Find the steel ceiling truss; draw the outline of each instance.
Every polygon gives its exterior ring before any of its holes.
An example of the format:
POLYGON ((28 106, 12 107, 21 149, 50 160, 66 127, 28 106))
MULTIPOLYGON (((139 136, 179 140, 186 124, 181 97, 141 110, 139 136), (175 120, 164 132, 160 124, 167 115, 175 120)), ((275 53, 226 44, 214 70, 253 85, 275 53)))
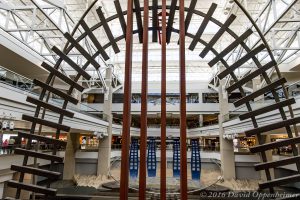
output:
MULTIPOLYGON (((287 1, 287 0, 272 0, 266 1, 265 5, 261 9, 254 20, 257 25, 265 37, 269 44, 277 62, 279 64, 286 62, 290 62, 297 57, 294 55, 299 52, 300 48, 300 36, 299 32, 300 26, 300 19, 299 2, 296 0, 287 1), (278 11, 279 6, 283 10, 278 11), (292 58, 290 57, 295 56, 292 58)), ((242 46, 238 46, 231 52, 227 56, 225 60, 235 62, 243 56, 245 52, 242 46)), ((254 33, 252 37, 245 39, 245 43, 250 44, 250 49, 254 49, 258 45, 261 40, 261 38, 257 36, 257 33, 252 25, 247 28, 253 30, 254 33)), ((235 75, 242 76, 252 71, 254 66, 253 62, 246 64, 244 68, 249 68, 251 69, 246 69, 242 72, 235 75)), ((258 58, 260 62, 267 62, 268 53, 264 51, 258 58)), ((215 81, 216 76, 215 74, 209 84, 214 88, 218 87, 219 82, 215 81)), ((230 75, 226 78, 229 79, 226 86, 229 86, 232 82, 230 75)), ((275 71, 272 69, 267 73, 271 74, 275 71)), ((264 80, 261 86, 265 85, 264 80)), ((247 0, 242 3, 247 4, 247 0)), ((236 11, 233 7, 232 12, 236 11)), ((248 5, 243 5, 246 7, 248 5)))
MULTIPOLYGON (((5 19, 0 26, 2 29, 29 47, 34 51, 46 59, 49 63, 54 64, 56 63, 58 59, 57 55, 53 52, 52 47, 55 46, 61 49, 67 41, 64 36, 64 33, 70 33, 75 27, 76 23, 72 18, 64 6, 57 6, 57 2, 49 0, 45 1, 50 5, 41 5, 35 0, 31 0, 29 4, 21 0, 20 1, 20 5, 15 5, 11 3, 4 2, 0 2, 0 14, 5 19)), ((108 66, 101 56, 97 59, 103 64, 103 68, 94 75, 93 79, 99 80, 100 84, 96 87, 103 87, 105 92, 107 87, 103 77, 103 72, 108 66)), ((86 38, 82 44, 83 48, 87 50, 90 55, 97 51, 96 47, 92 45, 92 42, 86 38)), ((84 58, 81 54, 76 52, 72 58, 79 66, 84 58)), ((113 74, 113 79, 114 87, 120 87, 121 83, 116 74, 113 74)), ((67 65, 62 65, 61 70, 66 75, 72 75, 72 73, 68 73, 67 65)), ((80 33, 84 32, 83 28, 79 26, 78 31, 80 33)), ((86 85, 88 86, 92 85, 91 83, 86 85)))

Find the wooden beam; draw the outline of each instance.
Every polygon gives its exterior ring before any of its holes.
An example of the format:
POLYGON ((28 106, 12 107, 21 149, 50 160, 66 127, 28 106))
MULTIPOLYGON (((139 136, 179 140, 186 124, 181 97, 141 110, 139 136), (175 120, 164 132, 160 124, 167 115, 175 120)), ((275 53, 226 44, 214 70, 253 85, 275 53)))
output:
POLYGON ((277 102, 273 104, 267 106, 242 114, 239 116, 240 120, 243 120, 251 118, 265 113, 279 109, 283 107, 288 106, 295 103, 295 99, 293 97, 292 99, 288 99, 280 102, 277 102))
POLYGON ((24 120, 36 123, 47 126, 53 128, 61 130, 68 132, 70 131, 70 127, 60 124, 53 122, 43 119, 42 119, 35 117, 30 116, 23 114, 22 116, 22 120, 24 120))
POLYGON ((187 128, 186 123, 186 82, 185 49, 185 23, 184 16, 185 12, 184 7, 184 1, 186 0, 179 0, 179 28, 180 34, 179 32, 180 37, 179 41, 180 71, 180 150, 181 154, 180 163, 180 199, 188 199, 187 196, 187 153, 186 138, 187 140, 186 131, 187 128))
POLYGON ((80 85, 67 76, 63 74, 56 69, 45 62, 43 62, 41 66, 54 75, 71 86, 72 86, 76 89, 81 92, 84 90, 84 87, 80 85))
POLYGON ((198 30, 189 47, 189 49, 193 51, 195 48, 198 42, 198 39, 201 38, 202 35, 215 10, 217 8, 217 4, 213 3, 212 4, 209 9, 202 22, 198 30))
POLYGON ((143 25, 144 23, 143 31, 143 35, 142 39, 143 39, 142 62, 142 72, 141 95, 141 111, 140 124, 141 122, 140 131, 140 156, 139 189, 139 200, 146 200, 146 187, 147 163, 146 165, 147 159, 147 117, 148 92, 148 42, 149 8, 149 2, 148 0, 144 0, 144 18, 143 25))
POLYGON ((102 24, 104 31, 105 31, 108 38, 110 42, 115 53, 119 53, 120 51, 117 44, 114 39, 114 37, 109 26, 101 9, 101 7, 99 7, 96 11, 102 24))
POLYGON ((62 59, 70 66, 76 71, 83 77, 87 80, 90 80, 91 78, 91 76, 84 70, 80 67, 68 56, 61 51, 55 46, 54 45, 52 49, 54 53, 55 53, 62 59))
POLYGON ((14 153, 19 155, 23 155, 27 156, 41 159, 48 160, 55 162, 59 162, 59 163, 63 162, 64 158, 62 157, 61 157, 54 155, 44 153, 40 153, 35 151, 29 150, 18 148, 17 147, 14 151, 14 153))
POLYGON ((239 37, 234 41, 220 53, 211 60, 208 64, 211 68, 213 66, 219 61, 223 58, 234 49, 247 38, 254 32, 250 29, 249 29, 246 31, 239 37))
POLYGON ((173 27, 174 19, 176 8, 177 0, 172 0, 171 3, 168 20, 167 27, 167 43, 170 43, 170 40, 172 32, 173 27))
MULTIPOLYGON (((185 22, 185 30, 186 34, 191 21, 193 13, 194 13, 194 10, 197 3, 197 0, 191 0, 190 6, 189 6, 186 17, 185 22)), ((179 45, 179 41, 178 39, 178 43, 179 45)))
POLYGON ((72 118, 74 117, 74 113, 71 112, 65 109, 63 109, 59 107, 53 105, 40 100, 34 98, 29 96, 28 95, 26 101, 28 102, 36 105, 47 109, 59 114, 65 115, 66 116, 72 118))
POLYGON ((100 68, 100 64, 91 56, 93 55, 91 55, 76 41, 67 31, 64 35, 67 40, 84 56, 94 67, 97 71, 100 68))
POLYGON ((192 17, 193 14, 197 3, 197 0, 191 0, 190 7, 189 5, 188 11, 186 15, 185 24, 185 31, 187 34, 187 31, 189 27, 192 17))
POLYGON ((33 140, 41 141, 43 142, 52 144, 65 147, 67 144, 67 142, 62 140, 50 138, 48 137, 35 134, 20 132, 18 132, 18 136, 22 138, 25 138, 33 140))
MULTIPOLYGON (((143 41, 143 29, 142 18, 141 13, 140 0, 134 0, 134 4, 135 8, 134 10, 136 15, 137 29, 138 27, 139 42, 142 43, 143 41)), ((148 32, 148 29, 147 30, 148 32)))
POLYGON ((249 52, 239 60, 233 64, 229 67, 225 69, 225 70, 218 74, 218 78, 221 79, 222 79, 226 76, 232 72, 234 72, 234 70, 241 66, 260 52, 264 49, 265 49, 265 45, 263 44, 262 44, 257 47, 249 52))
POLYGON ((300 174, 296 174, 296 175, 289 176, 271 180, 269 181, 263 182, 265 183, 260 183, 259 186, 260 189, 264 189, 268 188, 277 187, 281 185, 289 184, 290 183, 299 182, 300 180, 300 174))
POLYGON ((276 62, 274 61, 270 61, 270 62, 261 67, 244 77, 230 86, 226 89, 228 93, 230 93, 236 89, 237 89, 253 79, 254 78, 260 75, 265 72, 269 69, 276 65, 276 62))
POLYGON ((288 126, 294 125, 298 123, 300 123, 300 117, 298 117, 294 118, 285 120, 279 121, 278 122, 263 126, 253 129, 246 131, 245 130, 245 134, 248 138, 249 137, 253 135, 260 134, 269 131, 274 130, 288 126))
POLYGON ((125 62, 124 86, 124 95, 123 114, 122 137, 122 143, 121 166, 120 189, 120 200, 127 200, 128 198, 129 164, 129 152, 130 138, 131 116, 131 89, 132 79, 131 81, 132 75, 132 49, 133 15, 133 0, 128 0, 127 3, 128 8, 127 9, 127 20, 126 39, 125 62))
POLYGON ((200 54, 200 57, 203 58, 204 58, 214 45, 225 32, 233 21, 235 20, 236 16, 234 15, 230 15, 225 22, 220 28, 218 31, 213 37, 210 41, 205 47, 200 54))
POLYGON ((254 165, 255 169, 256 170, 258 171, 271 168, 274 168, 287 165, 293 164, 300 161, 300 157, 299 155, 297 156, 289 157, 278 160, 270 161, 269 162, 256 164, 254 165))
POLYGON ((124 35, 126 35, 126 24, 122 9, 120 4, 119 0, 115 0, 114 2, 117 13, 121 27, 124 35))
POLYGON ((11 187, 24 190, 31 191, 37 193, 39 193, 51 196, 55 196, 57 191, 57 190, 40 186, 24 183, 17 182, 17 181, 10 180, 6 182, 9 187, 11 187))
POLYGON ((46 177, 53 180, 53 179, 56 180, 60 178, 61 174, 62 173, 46 170, 42 169, 28 166, 23 166, 11 165, 11 170, 19 172, 31 174, 39 176, 46 177))
POLYGON ((34 84, 42 88, 51 92, 52 93, 57 95, 61 97, 65 100, 70 102, 74 104, 77 104, 78 103, 78 99, 76 99, 73 97, 57 89, 42 82, 36 79, 34 79, 33 81, 33 85, 34 84))
POLYGON ((241 105, 251 101, 252 100, 257 97, 261 95, 264 95, 265 93, 275 89, 281 85, 287 82, 285 78, 281 78, 277 80, 254 92, 250 94, 245 96, 238 100, 234 102, 234 106, 236 107, 241 106, 241 105))
POLYGON ((97 39, 96 37, 83 19, 82 21, 81 19, 80 23, 83 28, 95 46, 100 53, 103 58, 105 61, 109 59, 109 57, 104 49, 97 39))
POLYGON ((158 36, 158 22, 159 24, 158 19, 158 0, 153 0, 152 3, 152 28, 153 26, 152 33, 152 42, 157 42, 158 36))
POLYGON ((293 145, 300 143, 300 137, 294 137, 296 138, 291 138, 282 140, 269 143, 261 144, 258 146, 251 147, 250 149, 249 149, 251 153, 255 153, 262 152, 272 149, 277 148, 284 146, 293 145))
MULTIPOLYGON (((166 36, 166 23, 162 23, 162 30, 161 51, 161 156, 160 177, 160 199, 162 200, 166 200, 166 171, 167 167, 166 148, 166 43, 167 45, 166 36)), ((162 0, 162 22, 166 22, 166 0, 162 0)))

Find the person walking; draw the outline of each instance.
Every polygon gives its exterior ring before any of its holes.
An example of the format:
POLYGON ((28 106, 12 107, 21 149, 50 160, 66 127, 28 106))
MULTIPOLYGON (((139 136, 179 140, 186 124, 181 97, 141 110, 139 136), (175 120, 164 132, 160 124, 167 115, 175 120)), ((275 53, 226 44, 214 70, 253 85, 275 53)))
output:
POLYGON ((8 150, 8 140, 6 139, 3 143, 2 145, 3 151, 4 154, 8 152, 7 148, 8 150))
POLYGON ((9 148, 9 153, 12 154, 14 147, 15 143, 15 139, 11 137, 9 140, 8 144, 9 148))

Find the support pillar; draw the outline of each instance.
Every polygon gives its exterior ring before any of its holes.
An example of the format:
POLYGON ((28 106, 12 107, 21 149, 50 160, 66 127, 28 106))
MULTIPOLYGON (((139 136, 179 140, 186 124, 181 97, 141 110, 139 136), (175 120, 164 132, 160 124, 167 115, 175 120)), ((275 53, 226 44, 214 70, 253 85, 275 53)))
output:
POLYGON ((79 134, 77 133, 68 133, 67 136, 68 140, 65 153, 64 169, 63 176, 63 180, 72 180, 75 174, 75 170, 76 162, 75 157, 76 151, 79 145, 79 134))
MULTIPOLYGON (((80 109, 82 100, 82 92, 81 92, 77 90, 75 90, 75 98, 79 99, 78 100, 78 105, 77 103, 78 109, 80 109)), ((78 81, 78 84, 82 86, 82 82, 83 78, 81 76, 78 81)))
MULTIPOLYGON (((226 80, 225 79, 221 80, 220 79, 219 94, 219 107, 220 111, 219 118, 219 129, 220 145, 221 165, 222 170, 223 174, 223 177, 225 180, 234 179, 236 178, 235 167, 235 160, 233 144, 233 140, 231 140, 225 139, 224 134, 223 122, 227 119, 229 118, 229 110, 228 95, 225 88, 226 80)), ((220 71, 224 71, 224 67, 220 66, 220 71)))
POLYGON ((200 114, 199 117, 199 127, 203 127, 203 114, 200 114))
MULTIPOLYGON (((266 135, 261 135, 261 137, 263 141, 263 143, 269 143, 271 142, 271 138, 269 133, 266 135)), ((269 151, 265 151, 266 157, 269 162, 273 161, 272 150, 267 150, 269 151)), ((267 181, 267 179, 266 174, 264 170, 262 170, 261 172, 260 170, 261 180, 266 181, 267 181)), ((274 169, 272 168, 269 169, 271 177, 273 180, 274 178, 274 169)), ((256 136, 256 140, 257 142, 257 138, 256 136)))
POLYGON ((99 140, 98 153, 97 174, 98 176, 101 175, 101 177, 109 175, 111 151, 112 130, 112 78, 112 67, 111 69, 110 67, 106 69, 106 75, 105 80, 107 87, 107 91, 105 92, 104 101, 104 105, 103 112, 104 118, 109 124, 107 130, 107 134, 108 136, 103 138, 99 140))
MULTIPOLYGON (((258 91, 256 90, 260 89, 261 83, 262 83, 259 75, 258 77, 257 77, 252 80, 252 84, 253 92, 258 91)), ((254 99, 255 102, 263 103, 264 97, 264 95, 261 95, 254 99)))

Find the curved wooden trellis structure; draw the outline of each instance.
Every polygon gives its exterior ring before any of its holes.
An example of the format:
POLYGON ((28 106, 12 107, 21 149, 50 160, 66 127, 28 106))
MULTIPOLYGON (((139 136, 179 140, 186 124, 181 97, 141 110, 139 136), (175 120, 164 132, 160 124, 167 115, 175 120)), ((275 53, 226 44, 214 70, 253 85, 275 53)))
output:
MULTIPOLYGON (((295 163, 298 171, 300 173, 300 159, 296 144, 300 143, 300 136, 293 137, 293 130, 297 133, 296 124, 300 122, 300 117, 294 118, 291 106, 296 100, 288 97, 285 87, 286 79, 281 76, 276 62, 265 40, 261 35, 263 42, 250 49, 244 41, 254 32, 250 28, 239 36, 230 28, 230 24, 236 19, 234 15, 229 16, 223 24, 212 16, 217 6, 213 3, 207 13, 195 10, 196 0, 191 0, 190 7, 184 7, 183 0, 178 0, 181 5, 177 6, 177 0, 172 0, 171 5, 166 6, 164 1, 163 6, 158 5, 158 0, 152 0, 152 6, 140 7, 138 0, 129 0, 128 11, 123 11, 118 0, 114 1, 117 14, 106 18, 100 8, 96 9, 101 22, 89 28, 85 21, 85 16, 95 4, 96 0, 81 19, 71 34, 67 33, 63 34, 68 41, 63 51, 53 46, 53 50, 60 58, 53 67, 46 63, 41 64, 50 74, 45 83, 34 79, 34 84, 43 90, 38 100, 28 96, 27 101, 36 105, 36 110, 34 116, 23 115, 23 120, 33 122, 29 133, 19 133, 20 137, 28 138, 26 149, 16 149, 14 153, 24 155, 23 166, 12 165, 11 169, 22 173, 18 181, 9 181, 8 186, 17 188, 16 198, 20 197, 21 190, 26 190, 43 194, 47 196, 56 196, 56 190, 49 187, 51 182, 59 179, 60 173, 27 166, 28 157, 34 157, 51 161, 51 170, 55 162, 63 162, 63 158, 56 155, 57 147, 53 150, 52 155, 37 152, 29 150, 32 140, 36 140, 51 143, 56 147, 60 145, 65 147, 66 143, 58 140, 59 134, 63 131, 68 132, 71 128, 62 124, 65 117, 73 118, 74 114, 66 110, 68 103, 78 104, 78 100, 71 95, 74 90, 83 91, 83 87, 77 83, 80 78, 91 79, 90 75, 85 71, 90 64, 97 70, 100 66, 96 59, 100 55, 106 60, 110 59, 106 51, 111 46, 115 53, 120 53, 118 42, 123 39, 129 40, 134 34, 138 34, 140 42, 148 36, 145 31, 152 31, 152 42, 157 42, 158 30, 163 30, 162 52, 165 57, 165 40, 168 44, 173 33, 177 33, 181 36, 186 36, 192 39, 189 49, 193 51, 199 42, 204 48, 200 55, 203 59, 209 52, 214 53, 214 57, 208 64, 212 66, 220 62, 226 69, 218 74, 220 80, 230 75, 235 82, 226 89, 229 93, 237 89, 244 96, 233 104, 237 107, 245 104, 248 112, 239 116, 240 120, 251 120, 254 128, 245 132, 247 136, 257 135, 259 145, 249 149, 253 153, 260 153, 262 162, 255 166, 255 170, 265 170, 267 181, 259 185, 260 189, 269 188, 272 192, 274 187, 300 181, 300 174, 279 178, 273 180, 269 169, 295 163), (293 156, 279 161, 268 161, 265 151, 287 145, 292 145, 293 156), (262 133, 279 128, 285 128, 289 138, 278 142, 264 143, 262 133), (275 110, 279 111, 282 121, 268 125, 260 126, 257 121, 256 116, 275 110), (252 100, 266 93, 271 91, 275 100, 273 104, 254 110, 250 104, 252 100), (242 86, 260 75, 267 83, 260 89, 247 95, 242 86), (25 173, 47 177, 49 181, 46 187, 23 183, 25 173), (233 72, 250 60, 251 59, 258 69, 239 79, 233 72), (44 126, 55 128, 57 139, 51 139, 34 134, 38 124, 44 126), (240 45, 246 51, 245 55, 231 65, 225 60, 225 56, 240 45), (218 31, 209 42, 204 41, 201 37, 209 21, 220 27, 218 31), (214 44, 227 33, 236 40, 220 52, 214 49, 214 44), (193 15, 201 16, 203 20, 196 34, 187 32, 193 15), (68 54, 74 50, 78 51, 87 61, 81 68, 69 58, 68 54), (63 61, 69 64, 77 73, 74 80, 60 72, 60 66, 63 61), (111 20, 118 20, 124 34, 117 37, 113 36, 108 24, 111 20), (108 43, 102 46, 92 32, 99 28, 103 28, 109 41, 108 43), (92 55, 80 45, 80 41, 88 37, 98 50, 92 55), (153 23, 151 27, 143 27, 141 12, 152 10, 153 23), (51 85, 57 77, 70 86, 66 93, 59 91, 51 85), (162 9, 164 18, 168 8, 169 18, 167 25, 162 27, 158 27, 158 9, 162 9), (60 96, 64 101, 61 107, 55 106, 48 102, 51 93, 60 96), (255 56, 266 48, 268 50, 269 62, 263 65, 255 56), (59 120, 54 122, 44 119, 47 109, 60 115, 59 120), (173 28, 174 16, 178 9, 181 17, 180 30, 173 28), (271 80, 267 73, 271 68, 275 69, 277 79, 271 80), (134 12, 137 20, 137 30, 132 30, 132 22, 134 12), (280 89, 284 90, 285 99, 281 100, 276 91, 280 89), (78 31, 80 26, 84 31, 79 37, 74 38, 74 34, 78 31), (284 107, 289 107, 289 115, 285 112, 284 107), (182 17, 185 11, 186 17, 184 21, 182 17), (125 15, 129 24, 125 24, 125 15), (135 10, 130 3, 135 4, 135 10)), ((126 68, 125 79, 125 97, 124 112, 127 116, 123 117, 126 121, 123 125, 123 135, 124 139, 122 153, 121 199, 127 199, 128 185, 128 155, 130 123, 130 100, 131 96, 130 87, 131 83, 130 79, 131 73, 130 68, 126 68)), ((186 196, 187 187, 185 170, 182 169, 181 184, 181 196, 183 200, 186 196)), ((126 67, 130 65, 130 56, 131 52, 130 41, 126 43, 127 48, 126 67)), ((165 174, 162 174, 162 183, 161 197, 165 200, 165 174)), ((183 38, 180 42, 181 61, 184 57, 183 38)), ((249 19, 253 21, 248 14, 239 3, 235 1, 249 19)), ((185 115, 185 105, 181 104, 182 117, 185 115)), ((181 68, 181 78, 185 77, 183 68, 181 68)), ((165 99, 165 87, 162 93, 162 99, 165 99)), ((253 24, 254 28, 261 34, 257 26, 253 24)), ((187 129, 183 123, 181 130, 187 129)), ((145 194, 145 189, 139 195, 145 194)), ((165 113, 165 108, 163 104, 162 109, 165 113)), ((181 84, 183 91, 185 86, 181 84)), ((185 159, 184 155, 181 160, 185 159)))

